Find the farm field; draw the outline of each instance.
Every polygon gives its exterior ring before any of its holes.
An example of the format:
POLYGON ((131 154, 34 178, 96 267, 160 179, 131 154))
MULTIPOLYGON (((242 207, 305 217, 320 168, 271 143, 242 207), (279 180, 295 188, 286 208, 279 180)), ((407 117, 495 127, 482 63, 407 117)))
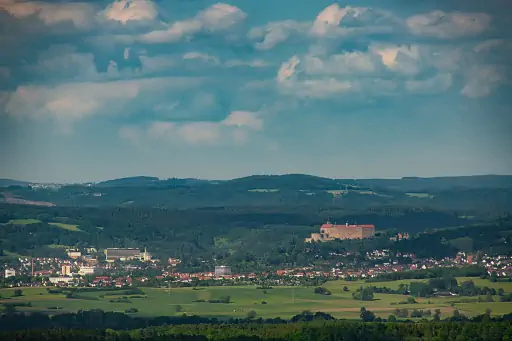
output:
MULTIPOLYGON (((414 309, 440 309, 444 318, 450 316, 455 309, 466 315, 471 316, 483 313, 489 308, 493 315, 501 315, 512 312, 512 304, 499 302, 465 303, 455 303, 451 307, 451 302, 462 299, 461 297, 417 298, 417 304, 395 304, 406 300, 407 296, 390 294, 375 294, 374 301, 358 301, 353 299, 351 295, 358 288, 369 284, 362 281, 351 282, 339 281, 331 281, 322 286, 331 291, 332 295, 314 294, 314 287, 275 287, 264 291, 253 286, 227 287, 178 288, 167 289, 163 288, 142 288, 146 297, 138 297, 120 292, 116 295, 102 296, 108 292, 101 290, 79 293, 79 299, 67 299, 64 294, 49 294, 45 288, 22 288, 23 297, 12 297, 13 289, 0 289, 0 303, 31 303, 31 307, 17 307, 21 311, 43 311, 52 312, 75 311, 82 309, 98 309, 123 312, 130 308, 135 308, 139 311, 134 315, 145 316, 171 316, 185 313, 213 317, 245 317, 249 311, 255 311, 258 317, 277 317, 288 318, 305 310, 326 312, 338 318, 358 319, 361 306, 374 312, 377 316, 388 317, 396 308, 413 310, 414 309), (231 304, 217 303, 193 302, 197 300, 219 299, 230 295, 231 304), (110 302, 123 297, 127 299, 127 303, 110 302), (48 310, 52 307, 63 307, 59 310, 48 310), (344 286, 348 287, 349 291, 343 291, 344 286)), ((473 279, 477 285, 504 289, 507 293, 512 291, 512 283, 492 283, 488 280, 473 279)), ((409 283, 411 280, 399 281, 372 283, 373 286, 397 288, 400 283, 409 283)), ((466 279, 460 277, 459 282, 466 279)), ((497 301, 499 297, 493 297, 497 301)))
POLYGON ((13 219, 8 222, 9 224, 20 225, 26 225, 39 223, 42 221, 35 219, 13 219))
POLYGON ((407 196, 417 198, 431 199, 435 197, 435 195, 433 195, 426 193, 416 193, 412 192, 410 193, 406 193, 407 196))
POLYGON ((78 227, 77 225, 68 224, 62 223, 55 223, 53 222, 48 224, 67 230, 72 231, 81 231, 78 227))
MULTIPOLYGON (((33 219, 14 219, 9 221, 9 224, 20 225, 28 225, 32 224, 41 223, 41 220, 33 219)), ((53 226, 71 231, 81 231, 78 227, 77 225, 61 223, 57 222, 50 222, 48 224, 53 226)))

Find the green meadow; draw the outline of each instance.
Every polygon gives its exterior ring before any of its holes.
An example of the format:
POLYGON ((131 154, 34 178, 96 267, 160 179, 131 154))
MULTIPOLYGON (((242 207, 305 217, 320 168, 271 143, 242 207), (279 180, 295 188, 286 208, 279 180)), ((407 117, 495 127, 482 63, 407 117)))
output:
MULTIPOLYGON (((65 229, 71 231, 81 231, 78 227, 77 225, 63 223, 57 222, 51 222, 47 224, 63 229, 65 229)), ((41 223, 41 220, 33 219, 13 219, 8 222, 9 224, 20 225, 28 225, 32 224, 41 223)))
MULTIPOLYGON (((444 317, 451 315, 456 308, 465 315, 472 316, 483 313, 489 308, 494 316, 512 312, 512 304, 499 302, 465 303, 452 303, 467 297, 418 298, 416 304, 396 304, 406 300, 408 296, 389 294, 375 294, 374 301, 360 301, 352 299, 352 293, 358 288, 369 285, 362 281, 331 281, 322 286, 331 291, 332 295, 314 294, 314 287, 276 287, 266 290, 258 289, 254 286, 224 287, 178 288, 142 288, 146 295, 136 297, 132 295, 102 296, 108 292, 99 290, 92 292, 79 293, 79 299, 68 299, 62 294, 49 294, 45 288, 23 288, 23 297, 12 297, 13 289, 0 289, 0 303, 21 303, 30 301, 32 307, 17 307, 21 311, 36 311, 57 312, 96 308, 106 310, 123 312, 130 308, 136 308, 138 316, 168 316, 190 314, 213 317, 245 317, 249 311, 255 311, 258 317, 277 317, 288 318, 305 310, 326 312, 338 318, 358 319, 360 307, 373 311, 377 316, 388 317, 396 308, 413 310, 440 309, 444 317), (230 295, 231 303, 210 303, 193 301, 219 299, 230 295), (125 297, 129 302, 121 303, 109 301, 125 297), (51 307, 61 307, 61 310, 50 310, 51 307), (344 291, 345 285, 350 291, 344 291)), ((512 291, 512 283, 492 283, 486 280, 472 279, 479 286, 502 288, 508 293, 512 291)), ((410 283, 410 279, 404 281, 382 282, 371 284, 381 287, 397 288, 400 283, 410 283)), ((459 282, 466 280, 460 277, 459 282)), ((498 302, 498 297, 493 298, 498 302)))
POLYGON ((345 195, 349 193, 353 193, 361 195, 369 195, 385 197, 389 197, 389 195, 381 194, 376 192, 372 190, 367 190, 351 189, 349 190, 327 190, 326 192, 330 194, 335 197, 337 196, 341 196, 345 195))
POLYGON ((20 225, 26 225, 39 223, 42 221, 35 219, 13 219, 8 222, 9 224, 20 225))
POLYGON ((78 227, 77 225, 61 223, 57 223, 52 222, 48 224, 67 230, 72 231, 81 231, 78 227))
POLYGON ((435 197, 436 196, 427 193, 423 193, 411 192, 410 193, 406 193, 406 195, 410 197, 417 198, 431 199, 435 197))

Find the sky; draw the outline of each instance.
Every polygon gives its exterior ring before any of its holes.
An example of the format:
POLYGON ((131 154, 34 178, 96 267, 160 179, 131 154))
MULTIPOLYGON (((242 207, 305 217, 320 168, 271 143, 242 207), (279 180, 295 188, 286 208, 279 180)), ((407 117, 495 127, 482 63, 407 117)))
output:
POLYGON ((234 0, 227 2, 200 0, 41 1, 0 0, 0 178, 47 182, 97 181, 128 176, 187 177, 226 179, 257 174, 303 173, 334 178, 392 178, 406 176, 443 176, 489 174, 512 174, 512 67, 510 62, 512 55, 512 2, 505 0, 382 1, 368 0, 336 2, 321 0, 234 0))

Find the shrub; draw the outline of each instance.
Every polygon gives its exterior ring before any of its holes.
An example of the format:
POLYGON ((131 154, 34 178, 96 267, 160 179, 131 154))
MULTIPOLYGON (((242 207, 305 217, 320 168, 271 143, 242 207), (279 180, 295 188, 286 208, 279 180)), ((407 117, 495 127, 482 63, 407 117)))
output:
POLYGON ((323 287, 317 287, 314 289, 314 293, 316 294, 331 295, 331 292, 327 289, 323 287))
POLYGON ((252 319, 256 317, 257 315, 258 314, 254 311, 252 310, 247 313, 247 318, 252 319))
POLYGON ((120 299, 112 299, 108 301, 111 303, 130 303, 132 302, 128 299, 122 298, 120 299))
POLYGON ((414 297, 408 297, 407 299, 407 303, 410 304, 416 304, 417 302, 414 297))

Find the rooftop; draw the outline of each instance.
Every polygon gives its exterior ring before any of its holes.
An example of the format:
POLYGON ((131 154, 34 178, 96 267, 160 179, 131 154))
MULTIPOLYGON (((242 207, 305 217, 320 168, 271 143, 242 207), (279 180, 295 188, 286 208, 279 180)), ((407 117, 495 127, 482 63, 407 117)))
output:
POLYGON ((372 224, 370 224, 356 225, 357 224, 351 225, 347 224, 341 225, 329 223, 328 223, 321 225, 321 228, 336 228, 340 229, 347 228, 374 228, 376 227, 372 224))

